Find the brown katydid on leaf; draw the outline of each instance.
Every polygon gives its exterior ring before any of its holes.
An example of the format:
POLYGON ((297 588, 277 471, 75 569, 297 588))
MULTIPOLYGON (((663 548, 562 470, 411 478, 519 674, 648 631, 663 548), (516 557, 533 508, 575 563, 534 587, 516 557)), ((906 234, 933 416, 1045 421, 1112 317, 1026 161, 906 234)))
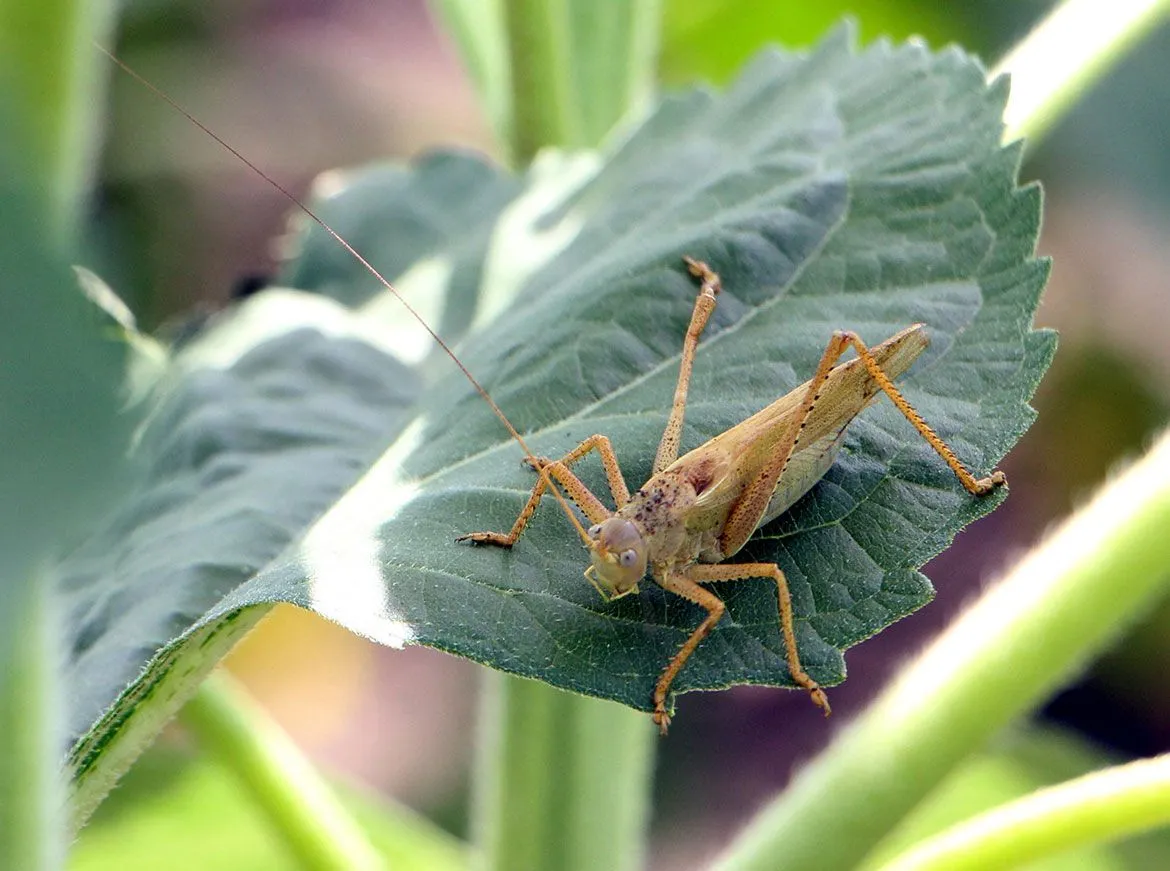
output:
MULTIPOLYGON (((695 91, 665 99, 625 140, 572 175, 535 166, 515 177, 462 153, 437 153, 413 164, 352 173, 319 206, 324 217, 376 264, 389 255, 392 275, 498 402, 537 456, 561 457, 591 433, 607 433, 630 481, 647 481, 669 409, 695 289, 677 261, 685 253, 718 265, 724 288, 696 358, 681 451, 691 450, 791 391, 814 372, 834 329, 852 330, 874 347, 915 322, 928 324, 932 344, 897 383, 908 399, 971 468, 991 470, 1033 419, 1027 403, 1054 349, 1054 336, 1030 328, 1047 267, 1033 257, 1040 192, 1015 185, 1020 149, 999 146, 1005 85, 987 85, 980 65, 961 53, 879 43, 858 51, 842 31, 808 54, 764 53, 724 95, 695 91)), ((560 518, 544 511, 509 551, 455 545, 453 536, 479 528, 507 529, 528 497, 533 481, 514 442, 467 380, 388 315, 372 279, 315 229, 280 279, 293 289, 257 293, 178 352, 137 448, 148 465, 139 490, 111 514, 110 528, 62 568, 69 620, 72 759, 83 809, 166 716, 162 701, 180 698, 264 607, 291 601, 385 644, 425 644, 553 685, 650 710, 660 673, 706 615, 702 608, 654 586, 608 604, 580 577, 587 556, 560 518)), ((1003 490, 973 499, 891 403, 880 401, 849 426, 836 461, 814 488, 746 543, 737 560, 780 565, 789 584, 800 665, 822 686, 844 678, 843 651, 930 600, 931 586, 917 569, 968 523, 1001 502, 1003 490)), ((791 684, 773 580, 754 578, 720 586, 727 613, 669 687, 675 693, 742 683, 791 684)), ((602 470, 590 462, 575 469, 590 490, 604 492, 602 470)))
POLYGON ((509 533, 479 532, 459 536, 461 541, 512 548, 531 521, 543 496, 554 486, 560 486, 593 524, 586 532, 570 510, 567 515, 589 548, 591 564, 584 574, 608 602, 635 592, 648 574, 659 586, 705 608, 707 615, 666 665, 655 685, 653 719, 665 736, 670 720, 669 689, 684 665, 724 615, 724 601, 701 585, 715 582, 770 577, 777 585, 779 621, 789 674, 795 684, 809 691, 814 702, 828 714, 830 709, 825 693, 800 665, 790 593, 785 574, 775 562, 726 563, 758 528, 781 515, 825 475, 841 448, 848 425, 883 392, 957 476, 962 486, 974 496, 983 496, 1007 482, 1002 471, 977 480, 892 384, 925 351, 929 341, 922 324, 914 324, 871 349, 853 332, 834 331, 812 378, 745 420, 680 457, 679 448, 696 349, 722 289, 718 275, 705 263, 685 256, 686 266, 701 285, 685 336, 672 409, 656 453, 652 477, 631 496, 609 439, 603 434, 592 435, 559 460, 535 459, 540 477, 509 533), (616 508, 611 511, 570 468, 593 450, 599 454, 616 508), (837 364, 849 347, 858 353, 857 359, 837 364))

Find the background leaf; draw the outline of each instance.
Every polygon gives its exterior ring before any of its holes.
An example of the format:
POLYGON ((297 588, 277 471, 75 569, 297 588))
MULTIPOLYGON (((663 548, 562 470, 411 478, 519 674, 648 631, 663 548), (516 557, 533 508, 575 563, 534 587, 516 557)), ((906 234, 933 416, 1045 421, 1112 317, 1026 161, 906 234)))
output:
POLYGON ((663 18, 663 48, 659 64, 663 78, 669 82, 689 82, 698 77, 718 83, 729 82, 759 46, 774 43, 793 48, 813 45, 843 16, 855 21, 862 43, 881 35, 896 39, 923 38, 937 46, 959 41, 970 50, 979 48, 979 38, 987 28, 985 20, 992 12, 974 3, 944 8, 907 0, 871 0, 863 4, 832 0, 814 4, 781 0, 666 0, 663 18))
MULTIPOLYGON (((476 309, 459 317, 469 330, 457 350, 540 454, 559 455, 595 431, 610 435, 632 486, 645 479, 667 412, 695 288, 679 264, 684 253, 707 259, 723 276, 725 290, 698 356, 684 449, 725 429, 808 378, 833 328, 853 328, 875 343, 913 322, 927 322, 934 343, 902 382, 909 398, 973 468, 986 473, 1032 421, 1027 400, 1055 348, 1052 335, 1029 330, 1047 267, 1032 257, 1039 216, 1039 191, 1014 186, 1019 149, 998 147, 1005 86, 986 87, 980 66, 961 52, 876 44, 858 54, 843 29, 807 56, 766 53, 722 97, 696 91, 669 99, 602 164, 579 162, 569 182, 533 168, 505 209, 502 196, 442 243, 441 220, 421 235, 404 234, 395 272, 440 292, 475 272, 472 240, 492 227, 476 309)), ((264 292, 189 349, 139 448, 155 460, 150 479, 105 540, 77 559, 74 685, 87 691, 75 728, 102 717, 75 748, 74 762, 91 799, 99 796, 136 726, 208 668, 214 639, 229 639, 248 606, 293 601, 385 644, 423 643, 559 686, 647 708, 656 675, 702 616, 699 609, 648 585, 642 595, 606 605, 580 577, 584 554, 566 521, 550 503, 511 552, 455 545, 458 533, 510 526, 532 483, 518 450, 461 376, 432 363, 409 370, 386 353, 415 341, 382 320, 390 306, 333 282, 330 297, 367 301, 352 311, 317 295, 264 292)), ((747 548, 747 558, 777 560, 791 578, 803 661, 816 679, 831 684, 844 677, 842 651, 929 600, 932 588, 916 568, 1004 495, 972 500, 894 409, 881 402, 854 424, 839 462, 810 494, 747 548)), ((680 691, 738 683, 788 684, 771 583, 747 581, 722 586, 729 614, 675 683, 680 691)), ((384 217, 427 201, 409 177, 381 212, 369 196, 371 235, 384 217)), ((322 273, 312 238, 292 277, 322 273)), ((604 493, 600 470, 585 462, 582 477, 604 493)), ((414 171, 444 171, 440 157, 414 171)))
MULTIPOLYGON (((1010 730, 999 736, 988 748, 972 757, 940 784, 865 860, 864 869, 876 869, 919 842, 976 815, 1041 789, 1122 762, 1098 746, 1089 743, 1074 734, 1042 726, 1010 730)), ((1117 871, 1161 867, 1170 859, 1170 836, 1161 830, 1118 842, 1087 846, 1028 864, 1037 871, 1117 871)))
MULTIPOLYGON (((56 115, 42 111, 36 119, 19 111, 32 96, 16 86, 36 78, 26 69, 10 77, 22 58, 7 54, 0 63, 0 211, 0 481, 0 733, 0 867, 35 870, 59 867, 64 851, 61 779, 58 766, 63 737, 60 671, 61 619, 53 587, 62 550, 94 530, 111 499, 122 492, 129 472, 123 451, 132 422, 121 410, 120 391, 126 349, 103 333, 68 268, 68 229, 76 182, 34 164, 46 155, 37 150, 31 159, 27 147, 38 123, 56 115)), ((53 141, 46 130, 36 129, 45 148, 53 141)), ((52 152, 65 160, 68 147, 52 152)))

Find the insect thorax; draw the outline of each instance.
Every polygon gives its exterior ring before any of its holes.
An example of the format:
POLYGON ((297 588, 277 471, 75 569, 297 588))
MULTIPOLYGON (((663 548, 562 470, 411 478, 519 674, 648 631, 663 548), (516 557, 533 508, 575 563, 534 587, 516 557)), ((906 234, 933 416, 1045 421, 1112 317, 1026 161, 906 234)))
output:
POLYGON ((697 498, 695 488, 685 475, 673 469, 668 469, 647 481, 618 512, 618 516, 631 521, 637 526, 647 547, 648 559, 651 567, 666 563, 686 564, 696 560, 701 545, 699 537, 687 529, 686 519, 697 498))

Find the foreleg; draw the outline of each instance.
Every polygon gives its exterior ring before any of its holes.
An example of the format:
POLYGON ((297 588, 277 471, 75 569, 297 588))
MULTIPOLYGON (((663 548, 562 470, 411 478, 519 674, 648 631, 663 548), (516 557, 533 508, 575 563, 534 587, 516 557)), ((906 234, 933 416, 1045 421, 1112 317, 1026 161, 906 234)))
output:
POLYGON ((684 257, 684 261, 692 275, 700 280, 700 287, 684 341, 679 374, 671 412, 657 451, 652 472, 657 473, 675 461, 678 457, 690 379, 698 341, 716 305, 716 296, 721 290, 721 279, 707 264, 689 257, 684 257))
POLYGON ((554 479, 581 509, 592 523, 599 523, 613 514, 590 489, 568 467, 594 449, 599 452, 615 502, 619 508, 629 499, 629 493, 609 439, 602 435, 593 435, 559 460, 554 461, 536 457, 528 462, 545 473, 540 475, 528 500, 508 533, 490 532, 475 532, 458 537, 456 541, 470 541, 476 544, 489 544, 506 547, 514 545, 534 514, 549 485, 548 478, 554 479))

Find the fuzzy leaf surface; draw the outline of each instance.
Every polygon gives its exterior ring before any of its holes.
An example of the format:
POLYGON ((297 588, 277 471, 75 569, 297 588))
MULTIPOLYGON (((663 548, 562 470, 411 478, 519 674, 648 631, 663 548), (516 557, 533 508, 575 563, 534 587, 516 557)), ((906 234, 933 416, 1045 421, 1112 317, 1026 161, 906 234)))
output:
MULTIPOLYGON (((539 455, 559 456, 596 431, 611 437, 631 488, 645 480, 666 417, 695 288, 679 263, 683 253, 706 259, 722 274, 725 289, 701 347, 688 408, 685 450, 733 425, 809 377, 833 328, 850 328, 875 344, 910 323, 926 322, 934 344, 902 381, 909 398, 973 469, 987 473, 1034 417, 1027 401, 1054 348, 1053 336, 1031 330, 1031 316, 1048 269, 1033 257, 1040 192, 1015 187, 1017 149, 999 147, 1004 85, 986 86, 982 68, 962 54, 880 44, 857 54, 843 31, 806 57, 765 54, 721 97, 696 91, 669 99, 580 188, 537 216, 528 233, 538 240, 577 227, 571 239, 515 286, 512 304, 471 332, 457 350, 539 455)), ((648 584, 640 596, 605 604, 580 577, 586 559, 570 526, 550 499, 511 552, 453 544, 464 531, 509 528, 533 483, 515 444, 456 372, 425 393, 416 417, 388 454, 268 573, 274 585, 305 591, 300 602, 382 642, 429 644, 502 669, 645 709, 662 666, 702 618, 702 610, 648 584)), ((795 599, 802 659, 815 678, 830 685, 844 677, 842 651, 927 602, 932 588, 918 569, 967 523, 995 507, 1004 494, 973 500, 888 402, 880 402, 855 421, 839 461, 804 501, 761 532, 739 558, 777 561, 788 575, 795 599)), ((708 689, 746 682, 788 685, 773 585, 764 580, 722 585, 729 613, 675 683, 676 689, 708 689)), ((522 256, 529 236, 496 234, 494 257, 522 256)), ((597 493, 607 493, 596 462, 585 461, 579 472, 597 493)))
MULTIPOLYGON (((464 155, 437 156, 393 177, 394 192, 371 195, 359 173, 324 208, 360 201, 365 218, 355 233, 394 253, 388 270, 461 338, 455 349, 539 454, 557 457, 594 432, 611 437, 631 488, 645 481, 666 418, 696 287, 680 265, 684 253, 706 260, 722 274, 724 291, 699 349, 683 446, 688 451, 809 378, 833 329, 853 329, 875 344, 913 322, 927 323, 932 345, 900 382, 908 398, 976 473, 989 472, 1034 419, 1028 401, 1055 348, 1054 336, 1030 328, 1048 265, 1034 258, 1040 191, 1015 185, 1019 150, 999 146, 1005 84, 986 85, 980 65, 962 53, 879 43, 858 52, 843 29, 807 55, 764 53, 721 96, 697 90, 668 98, 611 153, 510 179, 464 155), (442 221, 444 195, 467 222, 442 221), (471 187, 442 183, 442 172, 460 172, 471 187)), ((454 543, 462 532, 509 528, 534 482, 518 448, 459 372, 432 353, 420 354, 414 329, 387 297, 370 295, 368 279, 333 257, 310 230, 286 276, 306 291, 262 293, 247 305, 267 307, 267 335, 223 364, 181 367, 138 447, 156 462, 141 490, 113 521, 111 536, 78 556, 71 586, 76 640, 72 676, 84 703, 74 714, 77 771, 100 769, 102 754, 156 699, 182 695, 201 672, 189 659, 242 614, 280 600, 302 605, 384 644, 422 643, 554 685, 645 709, 660 670, 702 617, 702 610, 645 582, 641 595, 605 604, 581 577, 586 555, 565 517, 550 500, 510 552, 454 543), (281 312, 298 312, 283 335, 271 334, 281 312)), ((882 399, 853 422, 838 461, 803 500, 757 535, 736 559, 777 561, 791 581, 802 661, 814 678, 830 686, 844 677, 843 651, 929 601, 932 588, 918 568, 1006 494, 972 499, 888 402, 882 399)), ((674 684, 678 692, 750 683, 789 685, 773 584, 750 579, 719 585, 729 611, 674 684)), ((230 344, 240 313, 200 339, 209 348, 230 344)), ((608 495, 595 459, 578 468, 595 492, 608 495)))

